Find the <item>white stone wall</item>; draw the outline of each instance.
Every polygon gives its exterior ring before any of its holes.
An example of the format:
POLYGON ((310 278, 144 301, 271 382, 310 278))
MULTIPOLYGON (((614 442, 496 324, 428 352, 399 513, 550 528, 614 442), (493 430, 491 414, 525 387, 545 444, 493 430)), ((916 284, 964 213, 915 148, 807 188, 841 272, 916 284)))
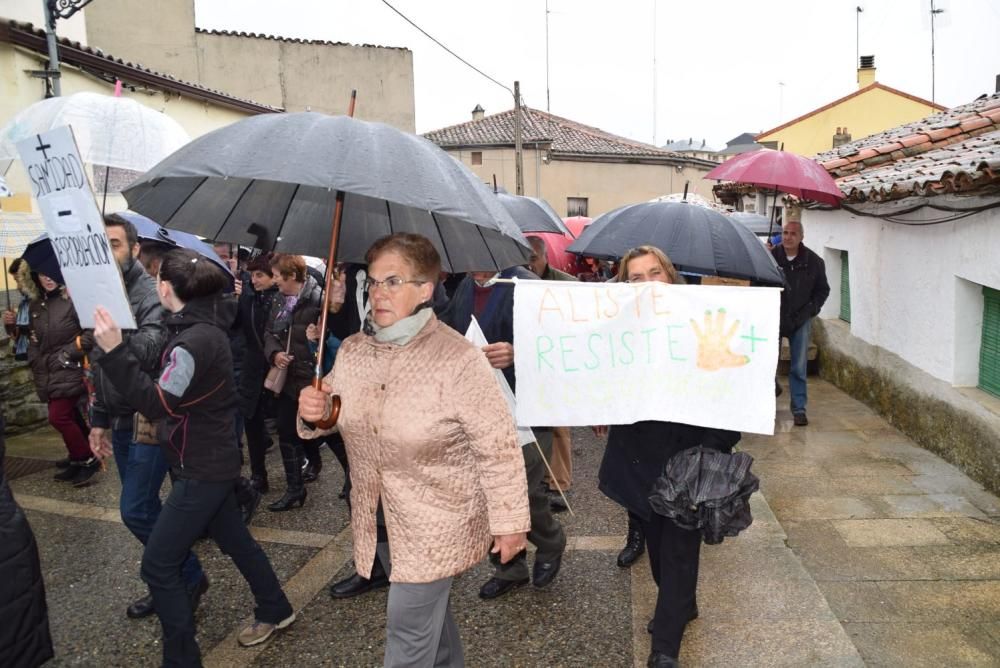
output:
MULTIPOLYGON (((978 370, 983 308, 982 285, 1000 290, 1000 209, 993 209, 952 222, 929 225, 903 225, 876 218, 857 216, 842 210, 827 211, 803 210, 804 243, 824 258, 832 292, 819 317, 831 319, 839 318, 841 250, 849 252, 851 296, 851 335, 889 351, 923 371, 954 386, 975 386, 978 382, 978 370)), ((931 221, 949 214, 925 208, 904 216, 908 220, 931 221)))

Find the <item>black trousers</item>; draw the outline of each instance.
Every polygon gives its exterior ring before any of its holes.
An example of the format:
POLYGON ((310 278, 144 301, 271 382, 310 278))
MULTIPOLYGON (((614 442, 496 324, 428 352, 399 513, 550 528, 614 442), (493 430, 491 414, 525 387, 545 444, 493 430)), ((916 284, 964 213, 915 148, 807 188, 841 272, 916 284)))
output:
POLYGON ((277 399, 277 430, 288 491, 297 492, 303 488, 302 469, 305 455, 303 441, 297 434, 297 398, 293 398, 285 394, 281 394, 277 399))
MULTIPOLYGON (((544 479, 547 469, 538 449, 532 443, 521 448, 526 470, 531 528, 526 538, 537 547, 535 559, 542 562, 551 562, 560 557, 565 549, 566 537, 561 523, 553 516, 544 479)), ((526 561, 526 551, 522 551, 513 559, 505 564, 501 564, 498 555, 490 553, 490 558, 496 569, 494 577, 503 580, 519 580, 529 577, 530 573, 526 561)), ((547 460, 551 460, 552 444, 552 429, 537 429, 535 433, 541 450, 547 460)))
POLYGON ((252 476, 267 477, 266 464, 266 451, 272 444, 272 440, 265 423, 265 419, 269 405, 272 400, 273 394, 268 391, 263 391, 257 401, 254 413, 250 416, 246 416, 244 424, 252 476))
POLYGON ((275 624, 290 616, 293 610, 266 555, 250 534, 241 517, 234 494, 234 481, 210 482, 179 478, 174 483, 145 547, 140 573, 150 590, 163 632, 163 667, 180 667, 201 666, 200 651, 196 638, 195 621, 187 588, 181 573, 181 567, 195 541, 206 532, 233 561, 249 585, 255 600, 255 620, 275 624))
POLYGON ((700 532, 680 528, 670 520, 654 512, 650 520, 642 520, 653 579, 659 588, 653 622, 652 649, 672 657, 678 657, 682 637, 688 621, 696 608, 696 596, 701 540, 700 532))

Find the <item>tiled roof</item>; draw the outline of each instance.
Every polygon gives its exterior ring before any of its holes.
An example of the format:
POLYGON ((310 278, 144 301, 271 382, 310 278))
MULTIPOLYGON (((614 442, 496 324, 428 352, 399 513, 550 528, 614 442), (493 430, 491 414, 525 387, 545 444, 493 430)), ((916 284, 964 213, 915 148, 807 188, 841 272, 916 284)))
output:
POLYGON ((893 94, 930 107, 945 110, 945 107, 932 102, 904 92, 877 82, 855 91, 826 105, 820 107, 794 119, 757 135, 756 139, 758 140, 793 125, 822 112, 841 104, 846 101, 876 89, 882 90, 893 94))
MULTIPOLYGON (((550 144, 550 149, 554 155, 653 158, 662 158, 689 161, 693 158, 647 144, 625 138, 548 113, 522 106, 522 140, 524 144, 550 144)), ((506 146, 514 146, 514 109, 425 133, 424 137, 443 147, 506 146)))
POLYGON ((356 44, 323 40, 318 40, 295 38, 249 32, 209 29, 205 29, 196 27, 194 32, 205 34, 221 36, 239 37, 271 40, 298 44, 332 46, 349 46, 354 47, 377 48, 410 51, 405 47, 400 47, 366 44, 356 44))
MULTIPOLYGON (((144 85, 164 89, 191 97, 253 113, 267 113, 284 111, 279 108, 231 95, 221 91, 178 79, 170 75, 152 70, 138 63, 127 62, 102 51, 65 38, 58 38, 60 61, 88 71, 114 76, 120 79, 127 85, 144 85)), ((7 42, 47 56, 47 48, 45 32, 29 23, 20 22, 0 17, 0 42, 7 42)))
POLYGON ((837 180, 837 184, 846 195, 848 202, 887 201, 913 196, 930 196, 947 193, 992 192, 1000 195, 1000 128, 994 127, 993 131, 964 139, 960 142, 932 149, 911 157, 906 157, 852 173, 837 180))
POLYGON ((814 156, 834 177, 850 201, 883 201, 915 195, 927 196, 945 192, 965 192, 986 187, 1000 189, 1000 92, 911 123, 905 124, 814 156))

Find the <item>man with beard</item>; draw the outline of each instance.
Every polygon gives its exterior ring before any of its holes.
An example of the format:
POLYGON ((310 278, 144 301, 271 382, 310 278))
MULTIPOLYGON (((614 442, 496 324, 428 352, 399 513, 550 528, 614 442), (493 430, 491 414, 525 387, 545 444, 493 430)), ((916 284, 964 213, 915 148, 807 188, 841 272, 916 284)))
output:
MULTIPOLYGON (((121 482, 120 513, 124 524, 142 544, 146 544, 161 510, 160 489, 169 468, 161 449, 154 439, 143 438, 136 430, 136 424, 141 421, 119 390, 115 388, 96 363, 104 353, 96 346, 91 355, 92 381, 96 392, 90 412, 92 428, 90 434, 91 448, 103 449, 102 444, 110 440, 121 482)), ((124 342, 139 361, 143 371, 154 377, 160 366, 160 354, 166 338, 166 331, 162 322, 164 313, 156 291, 156 279, 149 275, 138 260, 140 248, 136 229, 132 223, 113 214, 104 217, 107 234, 114 257, 121 271, 129 303, 138 329, 123 331, 124 342)), ((210 585, 195 555, 190 552, 182 570, 194 608, 210 585)), ((147 594, 127 607, 126 615, 133 619, 147 617, 155 612, 151 596, 147 594)))

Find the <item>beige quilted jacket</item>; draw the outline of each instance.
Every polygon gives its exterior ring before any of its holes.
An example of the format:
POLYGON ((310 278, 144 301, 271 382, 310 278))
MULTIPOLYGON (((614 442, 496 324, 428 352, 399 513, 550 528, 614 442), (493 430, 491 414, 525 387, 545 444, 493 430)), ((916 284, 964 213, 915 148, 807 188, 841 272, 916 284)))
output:
MULTIPOLYGON (((353 486, 351 494, 355 561, 359 574, 368 578, 375 557, 377 504, 381 495, 392 556, 391 581, 413 583, 428 582, 461 573, 483 559, 492 543, 491 536, 529 531, 530 525, 525 471, 512 418, 485 356, 462 336, 432 317, 415 337, 403 346, 380 342, 360 332, 345 340, 338 352, 334 369, 324 380, 342 397, 342 407, 338 426, 346 444, 353 486)), ((301 436, 311 438, 323 434, 298 422, 301 436)))

